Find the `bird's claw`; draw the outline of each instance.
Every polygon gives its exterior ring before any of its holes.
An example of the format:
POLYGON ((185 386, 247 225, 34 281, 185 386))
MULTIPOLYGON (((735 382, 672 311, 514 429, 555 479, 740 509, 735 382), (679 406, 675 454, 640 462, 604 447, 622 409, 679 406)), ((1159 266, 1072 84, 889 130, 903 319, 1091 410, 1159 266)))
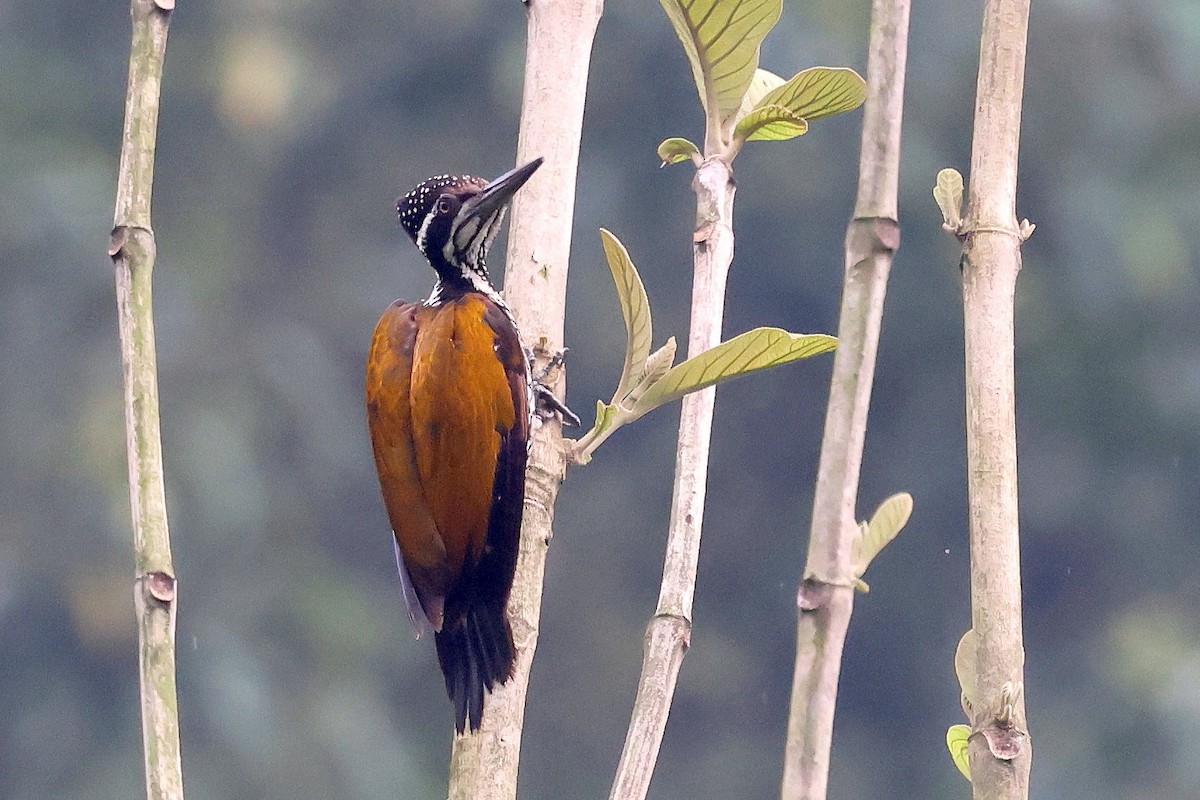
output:
MULTIPOLYGON (((552 371, 557 368, 562 367, 565 363, 565 355, 568 349, 564 347, 550 356, 543 367, 533 374, 533 381, 538 384, 544 384, 552 371)), ((528 361, 532 364, 535 360, 535 353, 530 349, 526 347, 525 351, 528 361)))
MULTIPOLYGON (((532 388, 535 400, 535 413, 543 420, 551 418, 556 414, 560 416, 564 424, 578 427, 582 425, 580 418, 562 401, 557 398, 545 382, 552 371, 563 366, 567 349, 563 348, 552 355, 547 361, 545 365, 532 376, 532 388)), ((533 354, 528 354, 531 360, 533 354)))
POLYGON ((533 386, 536 414, 543 419, 549 419, 556 414, 560 415, 564 424, 578 427, 582 424, 580 418, 555 396, 549 388, 542 384, 535 382, 533 386))

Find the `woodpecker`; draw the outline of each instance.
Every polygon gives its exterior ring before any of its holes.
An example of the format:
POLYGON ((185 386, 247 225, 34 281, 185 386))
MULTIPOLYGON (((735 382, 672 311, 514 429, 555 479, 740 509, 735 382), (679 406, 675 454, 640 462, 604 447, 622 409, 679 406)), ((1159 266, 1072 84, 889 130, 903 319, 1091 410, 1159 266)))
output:
POLYGON ((435 271, 437 280, 430 296, 421 303, 393 302, 382 315, 375 330, 366 365, 366 396, 368 423, 382 494, 393 531, 397 564, 408 616, 416 638, 432 630, 458 734, 480 728, 485 694, 511 677, 515 654, 513 634, 505 613, 517 559, 527 457, 539 397, 548 394, 532 377, 529 360, 512 313, 489 280, 485 257, 510 199, 543 162, 540 157, 489 182, 468 175, 440 175, 424 181, 396 202, 400 224, 435 271))

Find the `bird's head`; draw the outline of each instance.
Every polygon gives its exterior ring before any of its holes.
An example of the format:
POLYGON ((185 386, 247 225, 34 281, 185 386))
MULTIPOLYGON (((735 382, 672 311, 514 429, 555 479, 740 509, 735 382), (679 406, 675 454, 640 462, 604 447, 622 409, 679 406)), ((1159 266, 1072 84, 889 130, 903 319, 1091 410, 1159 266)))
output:
POLYGON ((489 182, 467 175, 442 175, 427 179, 397 201, 397 212, 402 226, 445 283, 466 283, 478 289, 490 288, 485 261, 486 251, 498 232, 507 203, 543 162, 540 157, 489 182))

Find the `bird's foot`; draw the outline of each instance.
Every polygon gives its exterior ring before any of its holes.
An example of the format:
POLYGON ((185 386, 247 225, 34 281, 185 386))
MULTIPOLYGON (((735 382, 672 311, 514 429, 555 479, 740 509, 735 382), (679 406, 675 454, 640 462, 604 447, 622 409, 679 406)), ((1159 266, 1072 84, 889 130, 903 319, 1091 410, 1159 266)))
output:
POLYGON ((556 414, 560 415, 564 424, 578 427, 582 424, 580 418, 555 396, 549 388, 540 383, 535 383, 533 387, 536 406, 536 414, 543 419, 549 419, 556 414))
POLYGON ((562 367, 565 362, 566 347, 551 356, 543 367, 534 374, 532 388, 535 400, 535 413, 543 420, 551 418, 556 414, 560 416, 564 424, 578 427, 582 425, 580 418, 562 401, 557 398, 546 384, 546 380, 554 370, 562 367))

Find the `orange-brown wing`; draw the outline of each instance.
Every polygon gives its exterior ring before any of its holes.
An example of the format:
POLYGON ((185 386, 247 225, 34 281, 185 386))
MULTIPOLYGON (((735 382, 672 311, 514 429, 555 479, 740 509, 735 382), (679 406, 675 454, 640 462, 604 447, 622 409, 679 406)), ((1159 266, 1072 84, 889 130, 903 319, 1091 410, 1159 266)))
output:
MULTIPOLYGON (((494 303, 478 293, 469 293, 434 310, 417 332, 412 367, 411 404, 417 468, 431 515, 445 545, 447 563, 461 582, 460 588, 467 594, 507 592, 512 579, 509 569, 504 587, 479 586, 476 573, 485 557, 494 555, 515 564, 515 543, 507 553, 489 553, 490 529, 498 499, 506 509, 515 501, 518 534, 523 493, 526 436, 520 438, 520 464, 513 463, 511 441, 526 425, 524 392, 516 399, 501 349, 501 342, 491 320, 494 303), (513 496, 511 472, 518 471, 522 495, 513 496), (498 472, 504 476, 498 485, 498 472)), ((505 576, 488 574, 488 581, 505 576)))
POLYGON ((368 424, 383 497, 395 537, 399 569, 411 622, 417 635, 427 628, 421 619, 422 614, 435 631, 441 629, 445 598, 457 573, 447 559, 446 547, 426 500, 416 461, 411 408, 411 388, 414 351, 420 328, 427 323, 433 311, 416 304, 407 304, 397 301, 384 312, 375 330, 366 368, 366 393, 368 424))
POLYGON ((513 426, 501 434, 501 444, 496 465, 488 537, 488 552, 494 555, 479 564, 480 582, 496 587, 495 594, 502 607, 506 604, 514 576, 524 507, 525 477, 530 435, 532 397, 528 362, 515 325, 505 311, 493 303, 489 303, 484 319, 495 334, 495 351, 504 368, 509 393, 514 409, 513 426))

